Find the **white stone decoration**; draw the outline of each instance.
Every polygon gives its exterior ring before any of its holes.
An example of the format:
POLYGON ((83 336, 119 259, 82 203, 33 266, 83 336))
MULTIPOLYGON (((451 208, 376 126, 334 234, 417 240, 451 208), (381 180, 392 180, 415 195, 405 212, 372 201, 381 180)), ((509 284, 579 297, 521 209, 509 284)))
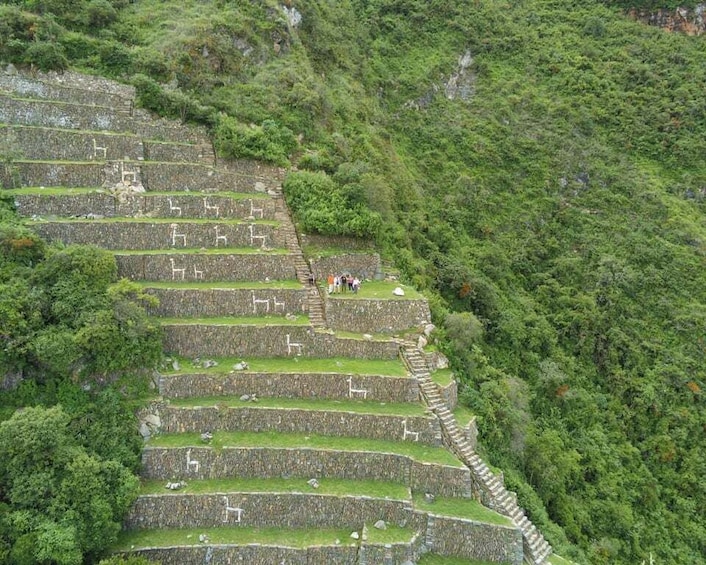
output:
POLYGON ((219 226, 215 226, 214 229, 216 234, 215 247, 219 247, 219 242, 223 242, 224 247, 227 247, 228 243, 226 235, 219 234, 219 226))
POLYGON ((411 440, 417 442, 419 439, 419 432, 408 430, 407 426, 407 422, 406 418, 403 422, 403 441, 404 441, 409 437, 413 439, 411 440))
POLYGON ((228 497, 224 495, 223 500, 225 507, 225 511, 223 521, 223 523, 228 523, 230 518, 231 514, 235 515, 234 523, 240 523, 243 511, 243 509, 238 507, 234 507, 230 506, 228 497))
POLYGON ((105 147, 98 146, 96 142, 95 138, 92 139, 93 145, 93 159, 97 158, 99 153, 102 153, 102 157, 103 159, 107 159, 107 148, 105 147))
POLYGON ((264 218, 264 208, 260 207, 261 208, 255 208, 254 206, 254 202, 252 199, 250 203, 251 204, 250 211, 250 217, 254 219, 256 216, 256 214, 259 215, 259 218, 262 219, 264 218))
POLYGON ((186 247, 186 233, 178 233, 178 224, 174 223, 170 224, 171 232, 171 236, 172 246, 177 246, 177 240, 181 238, 184 247, 186 247))
POLYGON ((170 213, 172 212, 176 212, 178 217, 182 215, 182 208, 178 206, 174 205, 174 204, 171 198, 168 198, 170 213))
POLYGON ((286 303, 283 301, 278 301, 276 297, 276 295, 273 299, 274 304, 273 311, 276 312, 278 308, 281 308, 281 312, 285 313, 286 309, 286 303))
POLYGON ((249 227, 250 241, 251 245, 255 245, 255 241, 257 240, 261 241, 259 247, 264 248, 266 244, 267 235, 254 235, 254 224, 250 224, 249 227))
POLYGON ((175 266, 175 262, 174 258, 170 258, 171 267, 172 273, 172 280, 176 280, 176 279, 177 274, 181 274, 180 275, 181 280, 185 280, 185 272, 186 268, 178 268, 175 266))
POLYGON ((136 183, 137 179, 137 172, 134 170, 128 170, 125 166, 125 162, 120 160, 121 178, 121 182, 124 184, 131 184, 136 183))
POLYGON ((361 396, 365 399, 367 399, 367 395, 368 391, 367 389, 357 388, 354 387, 352 377, 348 377, 347 381, 349 385, 348 398, 352 398, 355 396, 361 396))
POLYGON ((215 211, 215 217, 218 218, 219 216, 219 206, 217 205, 210 205, 208 202, 208 198, 203 198, 204 209, 206 216, 210 211, 215 211))
POLYGON ((191 460, 191 449, 188 449, 186 455, 186 472, 189 473, 193 471, 194 473, 198 474, 200 465, 198 460, 191 460))
POLYGON ((287 355, 291 355, 294 350, 298 356, 302 354, 303 345, 302 343, 292 342, 290 339, 290 334, 286 334, 287 355))
POLYGON ((193 268, 194 272, 194 279, 197 280, 203 280, 204 278, 204 271, 202 270, 198 270, 194 264, 193 268))
POLYGON ((264 304, 266 312, 269 313, 270 309, 270 299, 256 299, 254 290, 252 293, 253 313, 256 314, 258 313, 258 306, 264 304))

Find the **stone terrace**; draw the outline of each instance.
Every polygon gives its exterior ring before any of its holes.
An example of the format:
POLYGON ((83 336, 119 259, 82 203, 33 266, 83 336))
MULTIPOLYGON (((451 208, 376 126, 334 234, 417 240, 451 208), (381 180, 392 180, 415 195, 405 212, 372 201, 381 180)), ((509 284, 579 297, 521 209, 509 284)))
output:
MULTIPOLYGON (((17 146, 22 155, 3 170, 0 182, 14 196, 19 213, 44 237, 66 243, 93 243, 114 252, 120 275, 136 281, 161 301, 150 313, 162 319, 167 357, 157 396, 141 414, 141 432, 147 441, 143 454, 144 491, 126 519, 124 536, 115 552, 135 553, 159 560, 163 565, 201 563, 410 564, 426 553, 519 565, 523 560, 540 565, 552 551, 496 477, 477 457, 450 415, 456 391, 442 390, 429 379, 430 366, 420 350, 393 335, 430 320, 425 300, 394 301, 378 297, 327 297, 308 283, 310 272, 281 193, 282 170, 253 162, 220 163, 204 130, 152 117, 135 109, 132 88, 79 74, 28 76, 0 72, 0 133, 17 146)), ((346 258, 345 269, 357 264, 367 277, 381 270, 373 255, 346 258)), ((313 270, 337 268, 334 260, 318 260, 313 270)))

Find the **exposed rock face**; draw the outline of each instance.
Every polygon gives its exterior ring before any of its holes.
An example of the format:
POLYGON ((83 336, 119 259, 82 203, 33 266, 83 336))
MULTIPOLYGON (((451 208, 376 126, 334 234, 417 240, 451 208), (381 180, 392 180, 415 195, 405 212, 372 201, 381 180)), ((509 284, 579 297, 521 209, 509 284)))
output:
POLYGON ((665 9, 661 9, 654 12, 642 9, 631 9, 628 13, 629 17, 647 24, 661 28, 671 32, 683 33, 687 35, 698 36, 706 32, 706 3, 700 3, 693 9, 683 7, 679 7, 673 10, 665 9))

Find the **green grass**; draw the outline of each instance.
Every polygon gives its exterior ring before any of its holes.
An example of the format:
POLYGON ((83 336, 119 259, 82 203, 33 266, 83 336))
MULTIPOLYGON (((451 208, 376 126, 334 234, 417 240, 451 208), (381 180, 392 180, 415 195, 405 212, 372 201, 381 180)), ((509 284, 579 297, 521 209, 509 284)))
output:
POLYGON ((476 416, 469 408, 460 404, 454 409, 453 414, 457 423, 460 427, 464 427, 476 416))
MULTIPOLYGON (((1 193, 16 196, 23 195, 56 195, 60 196, 65 195, 95 193, 99 193, 111 195, 110 191, 100 187, 25 187, 20 189, 3 189, 1 193)), ((260 193, 242 193, 225 191, 227 192, 209 192, 208 197, 226 197, 235 200, 242 200, 253 199, 262 200, 272 198, 268 195, 260 193)), ((149 191, 144 193, 140 193, 140 197, 161 196, 168 196, 189 197, 199 199, 203 198, 203 193, 197 192, 187 193, 183 191, 149 191)))
POLYGON ((420 494, 416 494, 413 496, 415 509, 428 512, 439 515, 461 518, 498 525, 511 526, 512 523, 510 519, 495 512, 483 506, 479 502, 470 499, 450 498, 445 498, 437 497, 433 502, 429 503, 424 500, 424 495, 420 494))
MULTIPOLYGON (((29 220, 25 223, 31 224, 54 223, 83 223, 88 222, 101 224, 105 223, 148 224, 171 224, 175 222, 175 217, 120 217, 119 216, 88 220, 84 218, 73 218, 63 217, 53 220, 29 220)), ((245 225, 255 224, 273 226, 278 227, 281 223, 273 220, 255 220, 251 221, 229 218, 224 219, 206 218, 187 218, 180 219, 180 223, 197 224, 245 225)))
MULTIPOLYGON (((402 377, 409 375, 403 363, 398 359, 321 358, 292 357, 290 358, 247 358, 249 371, 273 373, 335 373, 369 375, 394 376, 402 377)), ((174 371, 170 370, 164 374, 182 374, 189 371, 194 371, 214 373, 228 373, 232 370, 232 366, 242 360, 242 358, 209 358, 216 361, 218 365, 205 370, 198 364, 189 359, 176 357, 181 367, 181 371, 174 371)))
POLYGON ((552 554, 549 558, 548 560, 550 564, 555 565, 573 565, 574 562, 570 561, 555 554, 552 554))
POLYGON ((318 479, 320 487, 315 489, 306 483, 308 479, 300 478, 293 478, 289 479, 277 478, 266 479, 226 478, 222 479, 196 480, 188 481, 186 487, 177 491, 166 490, 164 480, 149 480, 142 483, 140 493, 144 495, 157 494, 203 494, 237 492, 290 493, 321 494, 343 496, 369 496, 375 498, 394 500, 411 500, 411 495, 409 487, 396 483, 377 481, 359 481, 340 479, 318 479))
POLYGON ((146 256, 155 255, 169 255, 173 254, 180 255, 190 255, 194 254, 203 255, 259 255, 263 254, 272 255, 286 255, 290 252, 284 248, 278 248, 263 250, 261 248, 251 247, 235 248, 220 247, 216 248, 177 248, 161 249, 139 250, 111 250, 114 255, 142 255, 146 256))
MULTIPOLYGON (((349 291, 328 295, 329 299, 363 300, 367 299, 388 300, 424 300, 424 296, 412 287, 395 282, 377 281, 362 281, 360 289, 358 293, 354 293, 349 291), (405 291, 405 296, 397 296, 391 293, 396 287, 400 287, 405 291)), ((326 289, 326 284, 321 287, 326 289)))
POLYGON ((195 398, 171 399, 170 404, 175 407, 208 407, 212 406, 231 407, 294 409, 326 411, 351 412, 366 414, 382 414, 402 416, 423 416, 426 410, 422 404, 412 403, 384 403, 368 401, 360 401, 352 400, 342 401, 323 399, 297 399, 275 398, 262 398, 256 403, 242 401, 235 397, 201 397, 195 398))
POLYGON ((275 280, 267 282, 252 281, 238 282, 239 281, 203 282, 161 281, 143 281, 137 283, 145 288, 166 289, 253 289, 257 290, 262 289, 295 290, 303 289, 303 285, 297 280, 292 279, 290 280, 275 280))
POLYGON ((303 252, 307 258, 321 258, 361 254, 377 253, 373 242, 369 242, 365 245, 351 249, 332 246, 323 247, 311 245, 307 245, 303 246, 303 252))
POLYGON ((402 416, 423 416, 427 410, 423 405, 415 403, 391 403, 351 400, 342 401, 325 399, 260 398, 256 403, 242 401, 237 397, 199 397, 197 398, 183 398, 170 400, 170 404, 175 407, 208 407, 212 406, 227 407, 267 408, 351 412, 366 414, 382 414, 402 416))
MULTIPOLYGON (((133 548, 202 545, 198 540, 200 534, 206 534, 212 544, 225 544, 242 545, 251 544, 274 545, 299 548, 323 545, 357 545, 357 542, 349 537, 351 532, 350 528, 344 529, 300 529, 292 530, 281 528, 224 527, 219 528, 141 530, 121 533, 117 543, 112 547, 112 551, 127 551, 133 548)), ((377 530, 368 524, 369 534, 368 543, 397 543, 410 541, 414 531, 389 524, 387 530, 377 530)))
POLYGON ((439 369, 431 373, 431 378, 433 382, 440 386, 445 387, 449 385, 453 380, 453 373, 451 369, 439 369))
POLYGON ((309 325, 309 318, 303 315, 298 315, 291 318, 280 316, 248 317, 223 317, 201 318, 158 318, 161 324, 166 325, 190 325, 194 324, 215 325, 238 325, 261 326, 282 326, 280 325, 292 326, 309 325))
MULTIPOLYGON (((458 467, 462 466, 461 462, 450 452, 440 447, 433 447, 413 442, 401 442, 350 437, 340 437, 270 432, 230 432, 218 431, 213 433, 213 438, 209 445, 215 449, 221 449, 227 447, 253 447, 294 449, 301 448, 342 451, 353 451, 387 453, 394 453, 407 456, 416 461, 458 467)), ((170 448, 204 446, 199 433, 185 433, 183 434, 164 434, 151 437, 148 446, 170 448)))

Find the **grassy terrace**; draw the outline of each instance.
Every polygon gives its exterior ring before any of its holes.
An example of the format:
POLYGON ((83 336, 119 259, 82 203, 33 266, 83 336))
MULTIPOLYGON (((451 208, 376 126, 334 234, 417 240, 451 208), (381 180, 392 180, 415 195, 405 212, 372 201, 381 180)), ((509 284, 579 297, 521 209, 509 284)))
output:
POLYGON ((265 250, 255 247, 227 248, 229 247, 205 248, 174 248, 165 249, 135 250, 112 250, 113 255, 170 255, 174 254, 179 255, 256 255, 264 254, 271 255, 285 255, 290 253, 286 248, 269 248, 265 250))
MULTIPOLYGON (((213 433, 213 438, 208 445, 215 449, 234 447, 273 448, 296 449, 304 448, 339 451, 391 453, 407 456, 419 462, 461 467, 462 463, 450 452, 444 448, 428 446, 414 442, 400 442, 349 437, 340 437, 272 432, 230 432, 218 431, 213 433)), ((182 434, 164 434, 151 437, 147 444, 151 447, 162 448, 203 447, 204 444, 198 433, 184 433, 182 434)))
POLYGON ((28 220, 27 224, 56 223, 112 223, 163 224, 171 224, 176 222, 194 224, 248 225, 253 224, 262 225, 266 225, 278 227, 281 223, 273 220, 244 220, 229 218, 185 218, 163 217, 127 217, 118 216, 114 217, 107 217, 99 219, 92 219, 88 220, 84 218, 63 217, 53 220, 28 220))
POLYGON ((472 560, 456 557, 443 556, 427 553, 418 561, 418 565, 504 565, 494 562, 472 560))
POLYGON ((220 289, 235 290, 239 289, 252 290, 270 289, 281 290, 297 290, 305 288, 300 282, 294 279, 288 280, 280 280, 265 282, 261 282, 257 281, 253 282, 248 281, 242 282, 233 281, 213 282, 209 281, 203 282, 161 281, 149 281, 137 282, 145 288, 168 289, 192 289, 197 290, 220 289))
MULTIPOLYGON (((162 547, 199 545, 199 535, 206 534, 212 544, 221 544, 244 545, 251 544, 274 545, 298 548, 310 546, 347 544, 354 545, 358 543, 350 538, 351 529, 302 529, 292 530, 277 528, 226 527, 216 528, 144 530, 121 533, 117 543, 111 550, 116 551, 127 551, 134 548, 145 547, 162 547)), ((369 530, 368 543, 380 544, 405 542, 410 540, 414 533, 411 529, 403 528, 388 524, 387 530, 378 530, 372 527, 372 523, 367 525, 369 530)))
POLYGON ((427 410, 421 403, 384 403, 379 402, 350 400, 343 401, 320 399, 260 398, 257 403, 241 401, 239 397, 224 397, 205 397, 170 399, 170 405, 174 407, 185 408, 203 407, 238 408, 242 407, 264 409, 274 408, 279 409, 296 409, 318 411, 351 412, 355 413, 397 416, 424 416, 427 410))
POLYGON ((158 318, 161 324, 166 325, 191 325, 195 324, 212 325, 232 325, 265 326, 280 326, 284 325, 291 326, 309 325, 309 318, 303 315, 291 316, 293 317, 277 316, 249 317, 223 317, 201 318, 158 318))
POLYGON ((455 418, 457 423, 461 427, 465 427, 472 420, 475 415, 470 409, 460 404, 459 404, 453 412, 455 418))
MULTIPOLYGON (((55 195, 59 196, 68 195, 75 195, 97 193, 111 195, 110 191, 100 187, 83 187, 79 188, 71 187, 27 187, 19 189, 7 189, 3 190, 3 194, 14 195, 55 195)), ((227 191, 223 192, 209 192, 207 197, 225 197, 237 200, 257 199, 261 200, 270 199, 269 195, 261 193, 248 193, 230 192, 227 191)), ((143 193, 138 193, 140 197, 161 196, 170 196, 200 199, 204 198, 204 193, 198 192, 187 193, 183 191, 148 191, 143 193)))
MULTIPOLYGON (((424 296, 412 287, 393 282, 381 281, 362 281, 360 289, 357 294, 349 291, 327 295, 330 299, 341 300, 362 300, 366 299, 391 300, 423 300, 424 296), (398 296, 391 294, 396 287, 400 287, 405 291, 405 296, 398 296)), ((326 285, 320 285, 323 290, 327 289, 326 285)))
POLYGON ((451 369, 439 369, 431 373, 431 377, 432 381, 438 385, 443 387, 447 386, 452 383, 453 377, 453 373, 451 369))
MULTIPOLYGON (((403 363, 399 359, 389 360, 361 359, 351 358, 322 358, 293 357, 289 358, 247 358, 249 371, 271 373, 336 373, 385 376, 407 376, 408 373, 403 363)), ((175 371, 168 369, 162 374, 183 374, 187 372, 230 373, 233 365, 239 362, 242 358, 231 357, 227 358, 213 358, 219 365, 205 369, 199 364, 187 358, 171 357, 176 359, 181 367, 181 371, 175 371)))
POLYGON ((400 484, 378 481, 359 481, 340 479, 319 479, 319 488, 315 489, 306 483, 308 479, 300 478, 285 479, 281 478, 263 479, 223 478, 221 479, 195 480, 189 481, 186 487, 177 491, 165 489, 165 480, 152 480, 143 482, 140 491, 141 495, 207 494, 218 493, 246 492, 277 493, 297 493, 334 495, 341 496, 365 496, 393 500, 411 500, 410 488, 400 484))
POLYGON ((512 526, 512 520, 485 507, 475 500, 456 498, 444 498, 438 497, 431 503, 425 501, 423 494, 414 494, 413 499, 415 509, 439 515, 467 519, 487 523, 506 526, 512 526))

